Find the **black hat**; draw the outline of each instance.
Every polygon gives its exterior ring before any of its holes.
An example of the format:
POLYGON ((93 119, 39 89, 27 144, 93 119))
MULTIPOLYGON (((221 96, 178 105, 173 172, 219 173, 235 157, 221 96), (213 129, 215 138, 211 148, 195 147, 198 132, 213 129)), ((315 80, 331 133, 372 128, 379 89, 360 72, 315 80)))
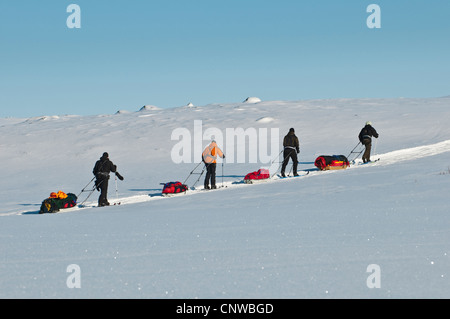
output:
POLYGON ((103 157, 108 158, 109 156, 110 155, 106 152, 104 152, 103 155, 103 157))
POLYGON ((295 132, 294 128, 290 128, 289 132, 295 132))

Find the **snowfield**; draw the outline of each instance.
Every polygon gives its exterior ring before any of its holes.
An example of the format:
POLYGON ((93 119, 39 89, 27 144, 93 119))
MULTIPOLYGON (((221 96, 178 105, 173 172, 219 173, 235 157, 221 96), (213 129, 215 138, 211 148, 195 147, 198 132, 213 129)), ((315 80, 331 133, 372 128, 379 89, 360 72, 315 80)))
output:
MULTIPOLYGON (((281 299, 304 298, 450 298, 450 125, 450 98, 397 99, 372 99, 368 98, 300 101, 260 101, 171 108, 144 107, 138 111, 123 110, 111 115, 86 116, 68 115, 45 115, 29 119, 0 118, 0 159, 3 166, 0 199, 0 298, 151 298, 155 299, 202 298, 258 298, 281 299), (202 134, 213 128, 225 132, 229 128, 279 129, 279 136, 269 136, 277 139, 280 147, 270 153, 275 157, 279 156, 283 136, 294 126, 300 141, 299 169, 311 172, 298 178, 280 179, 276 176, 269 181, 249 186, 241 182, 246 174, 271 165, 266 163, 238 163, 236 150, 243 146, 248 154, 261 151, 258 145, 238 142, 233 150, 224 148, 225 154, 234 154, 217 164, 217 183, 221 188, 214 191, 202 191, 203 175, 194 188, 183 195, 167 198, 161 196, 162 182, 189 180, 187 184, 192 187, 199 175, 188 176, 198 163, 193 151, 191 163, 173 163, 172 150, 179 141, 171 139, 174 130, 182 128, 194 133, 194 124, 202 122, 202 134), (125 181, 110 180, 109 201, 120 205, 101 208, 95 207, 99 192, 94 192, 84 206, 67 209, 55 214, 38 214, 41 203, 51 192, 62 191, 79 195, 79 203, 85 200, 89 193, 79 193, 93 177, 92 170, 95 162, 106 150, 125 181), (357 135, 368 119, 381 135, 373 144, 375 164, 361 165, 359 159, 346 170, 319 172, 314 170, 314 160, 321 155, 348 155, 358 142, 357 135), (79 288, 69 288, 71 282, 80 284, 79 288)), ((203 138, 201 149, 207 146, 210 138, 203 138)))

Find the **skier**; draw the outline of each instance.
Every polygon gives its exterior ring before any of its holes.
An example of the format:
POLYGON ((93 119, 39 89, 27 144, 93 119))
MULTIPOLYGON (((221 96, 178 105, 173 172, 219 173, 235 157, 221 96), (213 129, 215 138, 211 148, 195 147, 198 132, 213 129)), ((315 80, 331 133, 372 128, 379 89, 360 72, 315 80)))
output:
POLYGON ((204 183, 204 189, 216 189, 216 163, 217 155, 224 159, 225 157, 222 151, 217 145, 216 141, 213 139, 209 146, 206 147, 202 154, 202 159, 206 166, 207 171, 204 183), (211 182, 211 187, 209 186, 209 182, 211 182))
POLYGON ((359 139, 361 143, 365 146, 365 150, 363 154, 362 159, 364 163, 370 162, 371 149, 372 137, 373 136, 378 139, 379 135, 376 130, 372 127, 372 123, 369 121, 367 121, 364 128, 363 127, 359 134, 359 139))
POLYGON ((298 138, 295 134, 294 128, 290 128, 289 132, 284 138, 283 143, 284 149, 283 154, 284 158, 281 170, 282 177, 286 177, 285 174, 285 170, 290 158, 292 159, 293 163, 293 170, 294 176, 298 176, 297 170, 298 162, 298 157, 297 155, 300 151, 299 146, 299 142, 298 138))
POLYGON ((109 156, 107 152, 104 152, 102 156, 96 163, 94 167, 93 172, 96 178, 95 185, 97 190, 101 192, 98 201, 98 206, 100 207, 105 206, 109 206, 110 204, 107 199, 108 185, 108 181, 110 177, 110 172, 114 172, 119 179, 123 181, 123 177, 117 172, 117 166, 112 163, 109 159, 109 156))

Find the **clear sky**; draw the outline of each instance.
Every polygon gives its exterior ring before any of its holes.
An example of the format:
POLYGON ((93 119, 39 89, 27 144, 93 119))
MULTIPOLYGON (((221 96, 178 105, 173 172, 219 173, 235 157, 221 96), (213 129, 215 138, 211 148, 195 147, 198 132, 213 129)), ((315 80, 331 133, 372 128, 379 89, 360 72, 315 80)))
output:
POLYGON ((0 117, 24 117, 72 114, 80 115, 112 114, 119 110, 137 111, 144 105, 154 105, 162 108, 182 106, 191 102, 195 105, 218 103, 240 102, 251 95, 266 100, 300 100, 305 99, 375 97, 436 97, 450 95, 450 0, 308 0, 73 0, 15 0, 0 2, 0 117), (370 14, 366 11, 368 4, 378 4, 381 9, 381 29, 369 29, 366 22, 370 14), (71 4, 77 4, 81 10, 81 28, 68 28, 66 21, 70 14, 66 8, 71 4))

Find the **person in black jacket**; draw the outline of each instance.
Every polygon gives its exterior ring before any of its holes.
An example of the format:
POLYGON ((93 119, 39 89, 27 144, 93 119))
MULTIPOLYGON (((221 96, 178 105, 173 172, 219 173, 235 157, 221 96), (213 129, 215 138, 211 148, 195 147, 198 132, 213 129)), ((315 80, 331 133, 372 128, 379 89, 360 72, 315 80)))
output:
POLYGON ((298 160, 297 154, 300 152, 299 146, 299 142, 298 138, 295 134, 295 132, 294 128, 290 128, 289 133, 284 137, 283 144, 284 148, 283 155, 284 158, 281 170, 281 173, 282 177, 285 177, 285 170, 290 158, 292 159, 293 163, 293 170, 294 176, 298 176, 297 172, 298 160))
POLYGON ((369 121, 367 121, 365 127, 360 131, 359 135, 359 139, 361 143, 365 146, 365 150, 362 159, 364 163, 370 162, 372 136, 378 139, 379 135, 376 130, 372 127, 372 123, 369 121))
POLYGON ((108 185, 108 181, 110 177, 110 172, 114 172, 119 179, 123 181, 123 177, 117 172, 117 166, 112 163, 109 159, 109 156, 107 152, 104 152, 102 156, 96 163, 94 167, 93 172, 96 178, 95 185, 97 190, 101 192, 98 201, 98 207, 105 206, 109 206, 110 204, 107 199, 108 185))

